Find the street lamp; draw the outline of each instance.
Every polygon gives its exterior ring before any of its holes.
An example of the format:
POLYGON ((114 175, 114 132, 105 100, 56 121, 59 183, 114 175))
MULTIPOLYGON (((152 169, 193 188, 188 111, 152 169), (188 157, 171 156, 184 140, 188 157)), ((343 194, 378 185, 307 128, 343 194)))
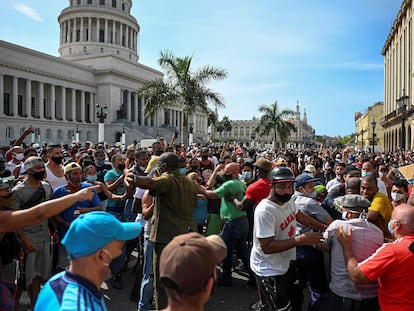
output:
POLYGON ((98 142, 104 142, 104 122, 107 116, 107 106, 101 107, 98 103, 96 106, 96 115, 99 120, 98 135, 98 142))
POLYGON ((397 103, 398 105, 401 109, 401 120, 402 124, 401 135, 401 149, 404 150, 405 150, 406 140, 405 121, 406 117, 406 108, 408 104, 409 96, 405 94, 405 89, 403 89, 403 93, 401 97, 397 99, 397 103))
POLYGON ((252 144, 253 149, 255 146, 255 142, 256 134, 257 133, 253 132, 251 134, 252 144))
POLYGON ((362 146, 361 150, 364 151, 364 135, 365 131, 363 127, 361 131, 361 136, 362 146))
POLYGON ((372 131, 372 151, 374 155, 375 153, 375 136, 376 136, 375 132, 376 122, 374 118, 372 122, 371 121, 372 131))
POLYGON ((80 139, 79 130, 78 125, 76 125, 76 126, 75 141, 79 143, 80 139))
POLYGON ((191 121, 189 124, 189 145, 190 147, 193 142, 193 124, 191 121))

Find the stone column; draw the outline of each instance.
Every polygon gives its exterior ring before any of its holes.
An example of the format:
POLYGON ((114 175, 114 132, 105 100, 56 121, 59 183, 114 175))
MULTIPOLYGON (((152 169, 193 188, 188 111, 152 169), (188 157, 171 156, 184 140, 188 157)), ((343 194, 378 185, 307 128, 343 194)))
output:
POLYGON ((50 87, 50 98, 51 96, 50 101, 51 108, 50 110, 51 116, 50 114, 51 120, 55 120, 56 110, 55 112, 56 107, 55 98, 56 97, 55 90, 55 85, 51 84, 50 87))
POLYGON ((70 19, 67 21, 68 25, 67 39, 67 43, 73 42, 72 41, 71 39, 74 38, 71 35, 72 31, 71 33, 71 19, 70 19))
POLYGON ((61 115, 62 121, 66 121, 66 89, 63 85, 61 88, 61 115))
POLYGON ((89 114, 90 118, 89 119, 90 123, 94 123, 95 122, 94 119, 94 110, 95 104, 94 97, 94 93, 90 93, 89 100, 89 114))
POLYGON ((0 116, 3 116, 4 114, 4 77, 1 73, 0 75, 0 116))
POLYGON ((139 110, 138 99, 138 95, 135 91, 133 94, 134 100, 134 106, 135 110, 134 111, 135 113, 134 120, 136 124, 137 125, 138 125, 139 117, 139 110))
POLYGON ((128 90, 127 93, 127 119, 129 123, 131 120, 131 94, 128 90))
POLYGON ((92 36, 91 38, 92 32, 92 18, 90 17, 88 17, 88 42, 91 42, 92 40, 92 36))
POLYGON ((80 17, 80 42, 83 42, 84 41, 83 37, 85 36, 83 36, 84 30, 84 24, 83 17, 80 17))
POLYGON ((120 36, 120 41, 119 45, 122 46, 123 46, 123 40, 122 42, 123 32, 123 25, 120 21, 120 28, 119 26, 120 32, 119 30, 120 36))
POLYGON ((96 42, 100 42, 99 33, 100 23, 99 18, 97 18, 96 31, 96 42))
POLYGON ((104 42, 107 43, 108 41, 108 19, 105 19, 105 28, 104 33, 105 31, 104 38, 104 42))
POLYGON ((145 108, 145 100, 144 96, 141 96, 140 100, 141 104, 141 114, 140 125, 143 126, 144 124, 145 108))
POLYGON ((83 90, 81 90, 81 108, 80 106, 81 111, 80 116, 80 120, 81 122, 85 122, 85 110, 86 112, 85 103, 85 91, 83 90))
POLYGON ((77 42, 77 27, 76 22, 77 18, 74 18, 73 23, 73 36, 72 40, 73 38, 72 42, 77 42))
POLYGON ((116 21, 114 20, 112 20, 112 44, 116 44, 116 21))
POLYGON ((125 43, 126 47, 129 47, 129 28, 127 24, 126 27, 126 38, 125 43))
POLYGON ((15 76, 13 76, 12 83, 12 115, 16 117, 17 115, 18 117, 18 78, 15 76))
POLYGON ((43 82, 39 82, 39 102, 38 117, 39 115, 40 119, 44 119, 44 114, 45 116, 44 109, 44 84, 43 82))
POLYGON ((72 114, 71 118, 73 122, 77 122, 76 117, 76 91, 75 89, 71 89, 71 102, 72 114))

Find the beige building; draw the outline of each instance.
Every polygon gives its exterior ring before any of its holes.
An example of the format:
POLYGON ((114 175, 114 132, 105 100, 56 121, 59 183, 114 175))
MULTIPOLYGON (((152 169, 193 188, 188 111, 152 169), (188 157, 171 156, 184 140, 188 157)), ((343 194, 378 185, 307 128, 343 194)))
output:
MULTIPOLYGON (((250 143, 254 144, 256 146, 268 146, 273 144, 273 134, 266 137, 260 136, 255 132, 255 128, 259 125, 260 118, 253 117, 251 120, 232 120, 232 127, 230 133, 226 133, 224 132, 216 134, 217 138, 222 139, 228 138, 237 142, 250 143)), ((294 117, 286 120, 294 124, 297 129, 297 133, 292 131, 286 142, 281 142, 279 136, 275 137, 278 139, 275 145, 284 148, 304 148, 312 146, 314 143, 314 137, 315 135, 314 130, 308 123, 306 111, 303 114, 303 119, 301 116, 299 102, 297 103, 294 117)))
MULTIPOLYGON (((153 117, 144 117, 145 100, 137 94, 137 90, 147 81, 161 77, 163 73, 139 63, 139 55, 137 38, 141 27, 131 14, 132 0, 69 0, 69 6, 62 11, 58 18, 60 28, 59 47, 59 58, 0 40, 0 144, 8 144, 10 140, 19 137, 26 127, 31 126, 35 129, 35 134, 27 138, 25 142, 52 143, 67 143, 74 140, 98 142, 99 130, 103 131, 105 141, 109 143, 119 142, 124 131, 126 143, 130 144, 135 140, 165 136, 168 140, 174 132, 181 133, 182 108, 172 106, 161 110, 153 117), (107 115, 102 125, 96 114, 98 106, 107 108, 107 115)), ((193 116, 194 133, 197 138, 207 140, 207 116, 196 112, 193 116)))
POLYGON ((413 118, 412 100, 413 96, 413 48, 414 38, 412 17, 413 13, 412 0, 403 0, 401 7, 391 29, 381 53, 384 57, 384 117, 381 123, 384 129, 384 147, 385 151, 394 151, 400 148, 407 150, 413 148, 412 140, 414 127, 413 118))
POLYGON ((376 152, 380 152, 384 150, 384 130, 379 122, 383 119, 383 109, 384 105, 382 102, 378 102, 368 108, 365 114, 358 113, 360 112, 355 113, 355 129, 356 136, 355 147, 357 151, 363 150, 372 152, 373 138, 374 140, 374 148, 376 152))

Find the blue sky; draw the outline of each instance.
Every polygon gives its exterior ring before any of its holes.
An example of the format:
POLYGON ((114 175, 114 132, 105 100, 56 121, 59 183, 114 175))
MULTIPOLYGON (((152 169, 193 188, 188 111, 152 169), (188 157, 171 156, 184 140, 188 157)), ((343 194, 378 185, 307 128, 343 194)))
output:
MULTIPOLYGON (((261 105, 269 105, 276 101, 282 109, 295 109, 298 100, 302 111, 306 110, 309 124, 315 128, 317 135, 348 135, 354 131, 354 113, 358 111, 365 112, 368 106, 383 100, 383 59, 381 51, 403 0, 349 0, 345 1, 307 0, 261 0, 257 1, 245 0, 232 1, 214 0, 205 1, 195 0, 141 0, 133 1, 132 13, 140 25, 139 47, 140 63, 160 70, 157 61, 162 50, 168 50, 181 57, 193 55, 194 69, 207 64, 226 69, 229 75, 226 80, 213 83, 211 87, 222 94, 227 108, 219 110, 220 120, 225 114, 234 120, 249 119, 260 116, 257 109, 261 105)), ((58 57, 59 35, 58 16, 70 1, 58 0, 2 0, 2 9, 0 13, 0 39, 53 55, 58 57)))

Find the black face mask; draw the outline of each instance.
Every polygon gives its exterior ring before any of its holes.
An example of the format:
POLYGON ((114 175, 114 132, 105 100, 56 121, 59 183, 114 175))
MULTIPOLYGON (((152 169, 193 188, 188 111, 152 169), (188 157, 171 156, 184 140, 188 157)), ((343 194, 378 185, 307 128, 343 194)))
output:
POLYGON ((276 200, 281 202, 284 203, 288 202, 291 198, 292 196, 291 194, 287 194, 281 195, 275 192, 274 191, 274 196, 276 200))
POLYGON ((42 171, 38 172, 32 172, 31 174, 35 179, 39 180, 43 180, 45 176, 46 171, 45 173, 45 171, 42 171))
POLYGON ((63 159, 63 157, 61 156, 57 157, 51 157, 51 160, 57 164, 61 164, 63 159))
POLYGON ((198 166, 193 166, 190 168, 194 171, 197 171, 198 170, 198 166))
POLYGON ((119 164, 118 167, 119 170, 124 170, 125 168, 125 164, 119 164))
POLYGON ((208 159, 208 155, 202 155, 202 159, 204 160, 208 159))
POLYGON ((163 152, 163 150, 157 150, 155 153, 156 156, 161 156, 163 152))

